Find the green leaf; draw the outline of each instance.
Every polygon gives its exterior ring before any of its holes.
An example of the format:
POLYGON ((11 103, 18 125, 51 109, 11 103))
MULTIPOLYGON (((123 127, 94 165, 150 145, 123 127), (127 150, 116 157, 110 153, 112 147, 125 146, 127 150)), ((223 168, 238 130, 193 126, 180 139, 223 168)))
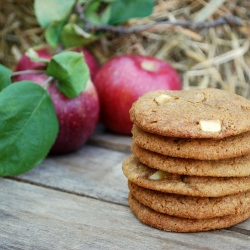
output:
POLYGON ((84 38, 88 38, 87 39, 92 37, 92 34, 86 32, 79 26, 75 24, 72 24, 72 26, 76 34, 84 38))
POLYGON ((76 97, 84 90, 89 79, 89 69, 83 58, 83 54, 75 52, 67 51, 69 52, 63 52, 54 56, 48 65, 46 73, 51 76, 55 77, 58 81, 58 87, 63 94, 70 98, 76 97))
POLYGON ((54 142, 58 132, 58 122, 50 96, 44 89, 37 84, 27 81, 24 81, 12 84, 5 88, 0 94, 0 175, 3 176, 17 175, 25 172, 31 169, 40 163, 45 158, 54 142))
POLYGON ((53 47, 57 47, 61 39, 61 33, 64 23, 64 21, 60 22, 54 22, 49 25, 45 30, 45 36, 47 43, 53 47))
POLYGON ((118 0, 102 0, 102 2, 111 3, 111 2, 120 1, 118 0))
POLYGON ((35 0, 34 5, 35 14, 38 21, 41 27, 45 28, 51 23, 55 21, 59 22, 63 20, 68 16, 71 11, 74 4, 75 4, 75 0, 35 0))
POLYGON ((101 23, 104 24, 108 24, 109 21, 111 17, 111 7, 112 6, 108 5, 103 12, 101 16, 101 23))
POLYGON ((100 7, 101 3, 99 0, 93 0, 86 8, 84 12, 85 17, 87 18, 90 23, 96 24, 99 25, 97 24, 102 24, 101 20, 97 12, 98 12, 98 8, 100 7))
POLYGON ((12 71, 8 68, 0 64, 0 91, 1 91, 11 83, 11 77, 12 71))
POLYGON ((132 18, 136 18, 149 16, 153 11, 154 4, 154 0, 120 0, 111 3, 111 16, 109 22, 109 24, 116 25, 124 22, 132 18))
POLYGON ((65 25, 62 30, 61 37, 62 42, 65 47, 76 47, 88 44, 96 39, 96 37, 91 34, 87 33, 84 34, 84 32, 80 33, 80 30, 81 28, 75 24, 69 23, 65 25))
POLYGON ((35 62, 39 62, 48 63, 50 60, 43 58, 39 57, 39 56, 35 49, 36 47, 32 48, 30 48, 26 51, 25 55, 28 56, 31 60, 35 62))

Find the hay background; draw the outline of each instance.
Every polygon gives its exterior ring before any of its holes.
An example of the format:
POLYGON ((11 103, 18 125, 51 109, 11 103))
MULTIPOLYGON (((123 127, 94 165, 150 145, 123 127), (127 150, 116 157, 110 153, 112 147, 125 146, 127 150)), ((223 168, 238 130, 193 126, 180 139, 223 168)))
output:
MULTIPOLYGON (((140 33, 123 36, 108 33, 99 40, 90 45, 89 48, 96 56, 101 64, 114 56, 129 53, 138 53, 153 56, 165 60, 173 65, 178 71, 182 77, 184 89, 195 88, 215 87, 225 89, 243 96, 250 99, 250 54, 249 50, 250 40, 250 0, 209 0, 221 6, 216 7, 210 6, 209 1, 201 0, 157 0, 155 4, 154 12, 150 17, 130 20, 127 25, 135 25, 146 24, 164 20, 200 20, 206 17, 205 21, 214 19, 227 14, 235 15, 241 18, 244 22, 244 27, 231 27, 227 25, 215 28, 208 28, 196 32, 180 27, 172 27, 157 29, 140 33)), ((44 43, 44 38, 43 31, 39 26, 36 21, 33 10, 33 0, 0 0, 0 63, 14 69, 17 61, 24 52, 30 47, 44 43)))

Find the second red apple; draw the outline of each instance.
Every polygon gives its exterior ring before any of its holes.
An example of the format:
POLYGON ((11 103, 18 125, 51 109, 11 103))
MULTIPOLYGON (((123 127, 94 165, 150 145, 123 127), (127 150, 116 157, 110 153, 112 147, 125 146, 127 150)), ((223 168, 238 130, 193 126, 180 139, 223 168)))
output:
POLYGON ((147 92, 160 89, 165 90, 179 90, 183 87, 179 76, 176 70, 167 63, 165 61, 150 57, 139 55, 123 55, 112 59, 102 66, 93 80, 98 92, 101 106, 101 119, 105 126, 112 131, 123 134, 131 134, 132 123, 129 116, 129 110, 134 102, 141 96, 147 92))
MULTIPOLYGON (((84 55, 84 58, 89 68, 90 74, 91 79, 93 80, 95 76, 99 69, 99 64, 96 59, 87 49, 83 48, 74 48, 73 51, 81 53, 84 55)), ((21 71, 29 69, 29 70, 44 69, 45 65, 45 63, 41 62, 35 62, 31 60, 28 56, 25 55, 24 54, 18 63, 16 71, 21 71)), ((48 46, 44 45, 45 46, 41 46, 34 49, 38 56, 41 58, 50 60, 53 56, 53 54, 51 54, 50 49, 48 46)))
MULTIPOLYGON (((57 81, 53 79, 48 86, 47 90, 51 97, 57 116, 59 123, 59 132, 56 140, 49 153, 58 154, 68 153, 75 150, 85 144, 92 134, 96 126, 99 116, 99 100, 97 92, 91 80, 89 80, 84 91, 78 96, 74 98, 69 98, 59 91, 57 87, 57 81)), ((16 71, 35 70, 46 70, 46 64, 41 62, 32 62, 29 57, 23 54, 23 56, 17 65, 16 71)), ((41 86, 50 77, 44 73, 24 73, 16 76, 14 80, 17 81, 27 80, 35 82, 41 86)), ((94 75, 96 68, 92 66, 95 64, 93 56, 84 49, 76 51, 84 53, 85 59, 91 73, 94 75)), ((49 53, 49 47, 42 47, 36 50, 36 51, 40 58, 51 59, 53 55, 49 53)), ((44 126, 49 126, 49 124, 44 124, 44 126)))

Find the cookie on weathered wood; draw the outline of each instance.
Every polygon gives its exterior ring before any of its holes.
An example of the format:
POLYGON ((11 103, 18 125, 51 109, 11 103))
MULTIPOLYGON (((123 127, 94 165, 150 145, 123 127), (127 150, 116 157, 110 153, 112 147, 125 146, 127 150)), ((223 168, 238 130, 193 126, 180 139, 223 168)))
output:
POLYGON ((158 212, 174 216, 186 218, 200 219, 204 219, 223 216, 240 214, 248 210, 250 206, 250 190, 241 193, 219 197, 202 197, 188 196, 165 193, 144 188, 137 185, 129 181, 128 186, 131 193, 139 202, 148 207, 158 212))
POLYGON ((235 225, 249 218, 250 216, 250 209, 241 214, 210 218, 208 219, 192 219, 182 218, 161 213, 155 211, 150 208, 145 206, 139 202, 130 194, 129 195, 128 199, 131 210, 140 221, 150 226, 160 229, 168 231, 181 232, 197 232, 206 231, 225 228, 235 225))
POLYGON ((149 92, 142 96, 135 102, 130 110, 130 117, 132 122, 142 129, 148 132, 170 137, 191 138, 222 138, 237 135, 245 132, 250 131, 250 101, 241 96, 223 90, 208 88, 210 89, 173 91, 161 90, 149 92))
POLYGON ((124 175, 132 182, 142 187, 158 191, 169 193, 185 195, 193 196, 206 197, 217 197, 234 194, 241 192, 244 192, 250 189, 250 176, 246 177, 199 177, 195 176, 181 175, 173 174, 159 170, 154 169, 149 167, 142 163, 133 155, 129 156, 123 161, 122 168, 124 175))

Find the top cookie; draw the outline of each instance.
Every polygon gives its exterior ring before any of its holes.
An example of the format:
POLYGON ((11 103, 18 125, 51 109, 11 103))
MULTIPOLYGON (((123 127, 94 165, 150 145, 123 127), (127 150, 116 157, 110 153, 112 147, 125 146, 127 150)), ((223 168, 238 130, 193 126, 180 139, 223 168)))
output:
POLYGON ((149 92, 141 97, 135 102, 130 110, 130 117, 132 122, 145 131, 152 133, 170 137, 191 138, 209 138, 218 139, 239 134, 245 132, 250 131, 250 101, 238 95, 227 92, 226 90, 212 89, 172 91, 167 91, 161 90, 149 92))

